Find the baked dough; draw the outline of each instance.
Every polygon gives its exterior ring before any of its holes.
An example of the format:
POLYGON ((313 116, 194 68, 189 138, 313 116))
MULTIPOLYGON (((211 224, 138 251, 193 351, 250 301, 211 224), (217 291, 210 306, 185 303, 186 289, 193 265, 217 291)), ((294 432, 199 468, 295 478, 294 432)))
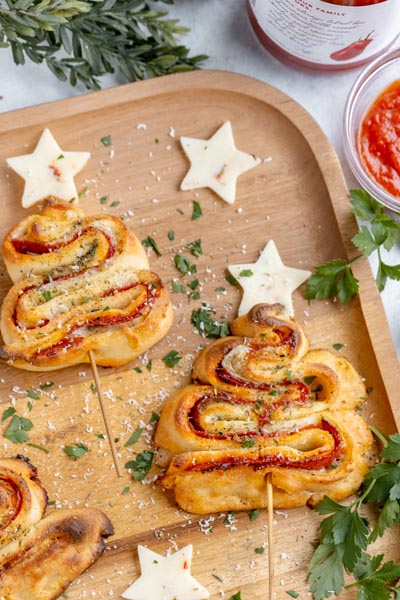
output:
POLYGON ((42 212, 25 218, 8 233, 3 244, 3 256, 7 269, 14 284, 4 300, 1 316, 1 328, 4 344, 0 349, 0 358, 16 367, 31 370, 49 370, 89 361, 88 351, 92 351, 97 365, 114 367, 126 364, 150 348, 166 334, 172 322, 172 308, 168 293, 159 277, 150 271, 145 251, 136 237, 119 219, 108 215, 85 217, 80 209, 55 198, 49 198, 44 201, 42 212))
POLYGON ((15 538, 42 518, 47 505, 47 494, 37 476, 37 470, 22 454, 14 458, 0 458, 0 546, 15 538))
POLYGON ((368 425, 355 409, 365 400, 365 387, 359 375, 346 359, 327 350, 308 350, 308 340, 295 320, 282 316, 280 305, 257 305, 246 315, 235 320, 231 327, 233 335, 216 341, 203 349, 194 362, 193 377, 198 383, 186 387, 170 399, 162 410, 155 437, 155 443, 170 462, 167 472, 159 481, 164 488, 172 491, 179 506, 189 512, 201 514, 220 511, 267 507, 266 478, 270 472, 274 491, 273 495, 275 508, 288 508, 305 505, 314 505, 326 494, 338 501, 350 495, 359 488, 368 467, 368 454, 373 440, 368 425))
POLYGON ((104 539, 114 533, 111 523, 101 511, 93 508, 75 508, 55 511, 30 528, 28 532, 6 545, 0 547, 0 597, 9 600, 52 600, 59 597, 73 580, 86 570, 100 555, 105 549, 104 539))

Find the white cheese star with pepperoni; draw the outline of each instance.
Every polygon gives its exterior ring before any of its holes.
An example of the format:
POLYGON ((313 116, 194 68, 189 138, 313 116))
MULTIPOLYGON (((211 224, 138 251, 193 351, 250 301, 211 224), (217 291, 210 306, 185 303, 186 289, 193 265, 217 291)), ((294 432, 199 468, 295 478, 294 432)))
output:
POLYGON ((296 289, 310 277, 311 271, 292 268, 283 264, 274 241, 270 240, 255 263, 249 264, 232 265, 228 266, 229 271, 237 280, 243 289, 243 297, 238 312, 239 316, 246 313, 255 305, 259 303, 266 303, 270 304, 281 303, 285 308, 286 316, 294 316, 292 293, 296 289))
POLYGON ((211 138, 207 140, 185 137, 180 138, 183 149, 190 161, 191 166, 181 184, 181 190, 191 190, 206 187, 211 189, 229 204, 233 204, 235 200, 237 179, 242 174, 258 165, 262 160, 239 150, 235 146, 231 124, 228 120, 218 130, 211 138))
POLYGON ((77 199, 78 195, 74 181, 74 177, 85 165, 90 156, 90 152, 68 152, 61 149, 49 130, 45 128, 33 153, 10 158, 7 159, 8 165, 25 180, 25 185, 22 200, 22 207, 28 208, 48 196, 52 195, 67 201, 73 201, 77 199))
POLYGON ((141 570, 141 575, 121 596, 126 599, 131 600, 202 600, 210 597, 210 593, 191 576, 190 571, 193 549, 193 545, 188 545, 177 552, 165 557, 142 546, 138 545, 138 552, 141 570))

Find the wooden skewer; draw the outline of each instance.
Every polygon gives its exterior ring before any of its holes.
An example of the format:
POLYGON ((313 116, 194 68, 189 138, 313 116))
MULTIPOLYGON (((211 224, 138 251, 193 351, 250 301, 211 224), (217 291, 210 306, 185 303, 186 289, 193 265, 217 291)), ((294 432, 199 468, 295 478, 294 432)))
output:
POLYGON ((93 353, 90 349, 89 354, 88 352, 93 376, 95 383, 100 406, 102 414, 103 420, 106 430, 108 439, 112 454, 113 460, 118 477, 122 477, 122 472, 121 472, 118 459, 111 428, 109 423, 107 414, 100 380, 96 363, 94 357, 93 353))
POLYGON ((272 474, 268 473, 266 482, 267 486, 267 499, 268 521, 268 564, 269 576, 268 580, 269 600, 273 600, 274 592, 274 542, 273 519, 273 495, 272 474))

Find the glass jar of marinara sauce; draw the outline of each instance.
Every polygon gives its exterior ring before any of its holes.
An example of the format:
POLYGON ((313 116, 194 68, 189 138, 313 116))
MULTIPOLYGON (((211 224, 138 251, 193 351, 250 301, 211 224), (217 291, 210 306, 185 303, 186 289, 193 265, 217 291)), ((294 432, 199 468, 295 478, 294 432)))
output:
POLYGON ((279 58, 297 63, 306 67, 325 70, 340 70, 358 67, 370 61, 382 53, 393 43, 400 32, 400 0, 247 0, 247 4, 250 21, 259 39, 264 46, 279 58))

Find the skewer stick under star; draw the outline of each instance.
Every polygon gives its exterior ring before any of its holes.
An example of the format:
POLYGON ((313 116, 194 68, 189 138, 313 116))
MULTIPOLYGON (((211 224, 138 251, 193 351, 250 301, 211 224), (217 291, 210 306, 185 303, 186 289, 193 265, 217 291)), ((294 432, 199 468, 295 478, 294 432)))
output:
MULTIPOLYGON (((74 180, 74 176, 83 168, 90 157, 90 152, 68 152, 61 149, 49 129, 45 129, 33 153, 10 158, 7 159, 7 164, 25 180, 25 185, 22 200, 22 207, 27 209, 48 196, 54 196, 67 201, 78 201, 78 195, 74 180)), ((103 419, 117 474, 121 478, 121 472, 104 402, 99 375, 93 355, 89 351, 89 357, 103 419)))
MULTIPOLYGON (((310 277, 311 272, 284 266, 274 242, 270 240, 255 263, 251 264, 229 265, 228 270, 237 280, 243 289, 243 296, 238 312, 239 316, 248 312, 255 304, 264 303, 270 304, 279 303, 283 305, 288 316, 294 316, 293 303, 291 293, 310 277)), ((273 600, 274 588, 274 545, 273 522, 273 487, 271 473, 269 473, 266 479, 268 522, 268 543, 269 557, 268 561, 269 569, 268 579, 269 593, 269 599, 273 600)))

